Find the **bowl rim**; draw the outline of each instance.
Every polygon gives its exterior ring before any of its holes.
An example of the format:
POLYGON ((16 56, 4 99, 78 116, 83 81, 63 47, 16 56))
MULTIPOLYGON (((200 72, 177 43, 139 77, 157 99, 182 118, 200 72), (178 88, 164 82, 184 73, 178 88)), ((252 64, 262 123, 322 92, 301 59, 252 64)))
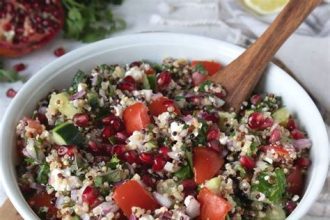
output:
MULTIPOLYGON (((5 134, 6 132, 5 125, 15 121, 12 111, 26 101, 26 94, 32 94, 32 89, 37 91, 39 86, 43 85, 41 80, 48 78, 50 73, 55 72, 63 68, 63 66, 71 66, 74 60, 79 59, 81 55, 88 56, 90 51, 94 56, 98 49, 111 48, 110 50, 121 48, 117 45, 125 45, 129 43, 128 47, 136 45, 153 45, 156 38, 163 44, 173 42, 182 43, 186 40, 205 43, 212 45, 220 46, 224 48, 221 53, 228 51, 236 55, 242 53, 245 49, 232 44, 211 38, 187 34, 170 33, 162 32, 160 33, 143 33, 114 37, 92 43, 74 50, 53 61, 41 69, 28 80, 9 105, 6 111, 0 126, 0 179, 2 179, 2 184, 5 191, 10 200, 24 219, 38 219, 38 217, 32 210, 20 192, 17 188, 16 174, 12 172, 12 167, 6 167, 12 159, 7 159, 10 157, 9 152, 6 148, 6 139, 8 143, 8 138, 5 134), (113 48, 110 46, 117 46, 113 48), (13 187, 13 182, 15 186, 13 187)), ((321 191, 326 178, 329 164, 329 159, 322 157, 324 166, 318 170, 319 181, 314 184, 314 195, 309 194, 309 200, 303 200, 304 204, 305 210, 297 208, 293 213, 289 215, 287 219, 299 219, 307 212, 317 198, 321 191)), ((314 117, 318 120, 320 137, 328 146, 328 138, 324 122, 320 114, 313 101, 305 90, 290 76, 282 69, 271 63, 268 71, 275 71, 284 75, 285 80, 290 80, 300 88, 300 92, 306 98, 308 102, 313 104, 314 117)), ((325 145, 326 152, 322 152, 326 155, 329 155, 329 149, 325 145)))

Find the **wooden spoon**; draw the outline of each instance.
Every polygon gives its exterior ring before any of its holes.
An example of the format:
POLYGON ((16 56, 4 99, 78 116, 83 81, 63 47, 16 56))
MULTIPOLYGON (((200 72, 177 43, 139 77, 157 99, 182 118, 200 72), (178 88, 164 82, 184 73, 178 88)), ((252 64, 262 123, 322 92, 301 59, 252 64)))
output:
POLYGON ((227 92, 226 103, 226 109, 232 108, 237 112, 240 108, 242 102, 246 100, 251 94, 268 64, 280 47, 287 39, 298 27, 310 13, 322 0, 291 0, 264 33, 242 54, 223 69, 211 77, 209 79, 224 86, 227 92))

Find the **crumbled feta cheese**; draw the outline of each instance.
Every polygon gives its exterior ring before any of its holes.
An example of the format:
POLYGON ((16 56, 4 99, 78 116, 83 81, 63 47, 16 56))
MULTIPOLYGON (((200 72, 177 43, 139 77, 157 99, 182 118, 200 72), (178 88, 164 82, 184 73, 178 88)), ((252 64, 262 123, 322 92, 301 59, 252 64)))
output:
POLYGON ((75 189, 81 187, 82 184, 79 178, 75 176, 71 176, 71 172, 69 168, 63 170, 59 169, 55 168, 57 169, 53 169, 50 174, 49 183, 56 191, 70 191, 71 189, 75 189))
POLYGON ((131 68, 125 73, 125 76, 131 76, 138 82, 142 82, 145 75, 144 71, 139 68, 140 67, 135 66, 131 68))
POLYGON ((88 87, 88 85, 84 83, 79 83, 77 87, 77 91, 79 92, 82 91, 86 91, 86 90, 88 87))

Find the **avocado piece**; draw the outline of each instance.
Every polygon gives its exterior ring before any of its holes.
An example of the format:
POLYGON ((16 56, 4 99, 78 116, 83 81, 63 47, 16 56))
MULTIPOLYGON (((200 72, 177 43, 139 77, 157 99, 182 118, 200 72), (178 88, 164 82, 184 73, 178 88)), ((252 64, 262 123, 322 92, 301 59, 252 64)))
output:
POLYGON ((52 94, 50 100, 48 108, 50 109, 48 110, 54 112, 58 111, 62 114, 66 116, 67 118, 72 119, 74 115, 81 112, 81 110, 73 106, 71 102, 70 104, 69 94, 65 92, 61 92, 63 93, 56 94, 52 94))

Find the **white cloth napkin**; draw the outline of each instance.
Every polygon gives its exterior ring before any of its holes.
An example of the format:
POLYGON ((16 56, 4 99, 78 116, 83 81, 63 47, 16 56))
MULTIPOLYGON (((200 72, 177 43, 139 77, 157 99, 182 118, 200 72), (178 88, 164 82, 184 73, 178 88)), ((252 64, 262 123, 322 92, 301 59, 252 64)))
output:
MULTIPOLYGON (((249 11, 246 11, 240 0, 139 0, 139 4, 134 0, 125 0, 122 6, 115 8, 115 14, 123 17, 127 22, 127 29, 115 35, 119 35, 141 32, 164 31, 189 33, 207 36, 237 44, 242 46, 246 46, 264 31, 267 26, 274 18, 274 16, 261 17, 249 11)), ((20 74, 29 78, 42 67, 56 58, 52 53, 55 48, 62 46, 68 51, 72 50, 83 45, 82 43, 66 40, 60 37, 46 47, 21 59, 6 60, 6 66, 9 68, 16 63, 22 62, 28 65, 28 69, 20 74)), ((298 30, 297 34, 319 37, 330 36, 330 4, 323 4, 317 8, 309 18, 302 25, 298 30)), ((322 194, 309 213, 312 217, 309 219, 316 219, 315 216, 330 217, 330 172, 329 177, 322 194)), ((13 88, 17 90, 24 84, 20 82, 12 84, 4 83, 0 83, 0 123, 3 114, 11 99, 7 98, 5 94, 8 88, 13 88)), ((316 86, 320 90, 316 99, 329 101, 322 107, 330 111, 330 101, 328 98, 328 91, 316 86)), ((323 83, 326 79, 330 85, 329 75, 330 70, 326 70, 320 78, 323 83)), ((0 205, 6 197, 0 185, 0 205)), ((295 72, 297 79, 307 79, 314 76, 303 76, 295 72)), ((315 91, 315 85, 307 84, 304 85, 308 90, 315 91)), ((328 54, 330 56, 329 47, 328 54)))

